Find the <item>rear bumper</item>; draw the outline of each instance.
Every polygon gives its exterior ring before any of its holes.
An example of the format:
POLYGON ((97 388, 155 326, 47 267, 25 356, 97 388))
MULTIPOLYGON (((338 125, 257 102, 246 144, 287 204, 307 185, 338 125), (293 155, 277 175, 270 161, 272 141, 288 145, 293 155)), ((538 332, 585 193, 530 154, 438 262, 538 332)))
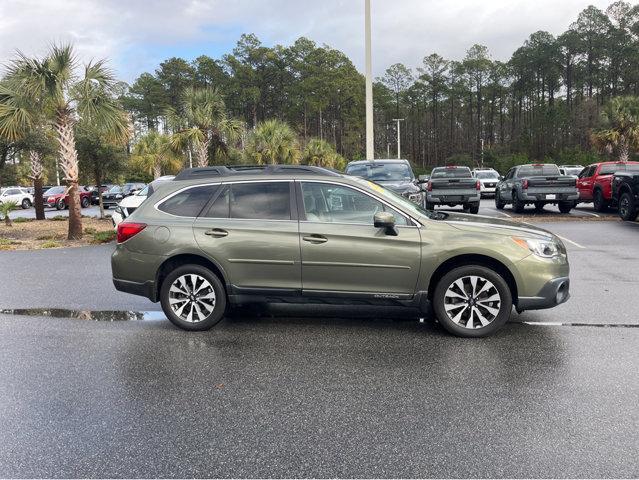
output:
POLYGON ((536 295, 532 297, 519 297, 516 308, 518 312, 522 312, 526 310, 535 310, 551 308, 566 302, 570 297, 569 287, 570 285, 569 277, 560 277, 548 281, 536 295))
POLYGON ((529 202, 540 202, 538 201, 553 203, 551 202, 570 201, 577 201, 579 198, 579 192, 569 193, 559 193, 555 194, 543 193, 535 193, 523 191, 520 198, 524 201, 529 202), (555 195, 555 199, 548 199, 547 196, 550 195, 555 195))
POLYGON ((427 194, 427 202, 435 204, 449 204, 456 205, 468 203, 476 203, 480 202, 480 195, 479 190, 476 194, 472 195, 451 195, 441 194, 437 192, 427 194))
POLYGON ((154 281, 137 282, 113 278, 113 283, 116 289, 116 290, 127 293, 145 297, 153 302, 157 302, 157 296, 154 281))

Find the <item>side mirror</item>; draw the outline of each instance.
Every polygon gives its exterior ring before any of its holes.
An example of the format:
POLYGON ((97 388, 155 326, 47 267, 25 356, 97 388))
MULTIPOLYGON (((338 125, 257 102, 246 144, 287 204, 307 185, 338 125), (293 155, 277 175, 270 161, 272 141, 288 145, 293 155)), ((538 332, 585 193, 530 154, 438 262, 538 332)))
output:
POLYGON ((385 228, 385 235, 397 236, 398 234, 397 230, 395 227, 395 218, 391 213, 387 212, 377 212, 374 216, 374 228, 385 228))

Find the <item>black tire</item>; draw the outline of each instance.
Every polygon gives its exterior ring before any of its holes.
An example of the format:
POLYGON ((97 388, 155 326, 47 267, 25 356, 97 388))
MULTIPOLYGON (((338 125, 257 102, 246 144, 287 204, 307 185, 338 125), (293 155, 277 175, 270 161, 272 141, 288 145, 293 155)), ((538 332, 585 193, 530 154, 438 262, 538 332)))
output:
POLYGON ((211 328, 221 321, 225 313, 227 302, 225 289, 220 279, 211 271, 205 267, 193 264, 188 264, 177 268, 170 272, 164 280, 160 290, 160 300, 162 308, 166 316, 173 324, 182 329, 192 331, 200 331, 207 330, 211 328), (173 283, 181 276, 195 274, 207 280, 210 285, 215 296, 215 301, 213 309, 202 321, 190 322, 180 316, 174 312, 170 304, 170 290, 173 283))
MULTIPOLYGON (((449 332, 459 337, 483 337, 492 334, 498 330, 509 320, 512 309, 512 297, 509 286, 501 275, 489 268, 477 265, 469 265, 456 268, 449 272, 440 279, 433 294, 433 309, 440 324, 449 332), (446 310, 447 303, 446 292, 451 285, 458 280, 470 276, 478 276, 492 283, 500 298, 500 303, 497 315, 487 325, 476 328, 468 328, 458 322, 463 322, 467 324, 470 319, 462 319, 457 322, 452 320, 446 310)), ((492 295, 491 289, 482 295, 492 295)), ((480 325, 479 319, 475 319, 474 325, 480 325)), ((456 314, 460 310, 453 310, 451 314, 456 314)), ((479 307, 474 306, 469 312, 474 308, 479 311, 479 307)), ((483 314, 488 314, 487 310, 482 310, 483 314)))
POLYGON ((109 206, 107 205, 103 205, 103 208, 107 210, 109 209, 109 206))
POLYGON ((512 194, 512 207, 514 212, 518 213, 522 213, 524 212, 525 204, 519 197, 517 191, 513 191, 512 194))
POLYGON ((542 202, 535 202, 535 210, 538 212, 542 212, 544 208, 545 204, 542 202))
POLYGON ((62 210, 66 208, 66 205, 64 199, 60 199, 56 202, 55 206, 56 210, 62 210))
POLYGON ((84 208, 88 208, 90 204, 90 200, 86 197, 83 197, 81 200, 81 207, 84 208))
POLYGON ((28 199, 26 198, 22 200, 21 205, 22 209, 27 209, 31 207, 31 201, 28 199))
POLYGON ((601 190, 596 190, 594 193, 593 198, 593 202, 594 210, 601 213, 606 211, 608 208, 608 202, 604 199, 603 194, 601 190))
POLYGON ((496 209, 501 210, 503 210, 506 204, 501 198, 501 196, 499 190, 496 190, 495 193, 495 205, 496 209))
POLYGON ((435 203, 425 202, 425 209, 428 210, 434 210, 435 208, 435 203))
POLYGON ((566 214, 570 213, 570 212, 574 206, 574 202, 559 202, 558 206, 559 210, 562 214, 566 214))
POLYGON ((636 202, 632 195, 628 192, 624 192, 621 196, 619 202, 619 215, 623 221, 635 221, 639 214, 639 210, 636 202))
POLYGON ((469 212, 472 214, 478 214, 479 210, 479 203, 475 203, 470 205, 469 212))

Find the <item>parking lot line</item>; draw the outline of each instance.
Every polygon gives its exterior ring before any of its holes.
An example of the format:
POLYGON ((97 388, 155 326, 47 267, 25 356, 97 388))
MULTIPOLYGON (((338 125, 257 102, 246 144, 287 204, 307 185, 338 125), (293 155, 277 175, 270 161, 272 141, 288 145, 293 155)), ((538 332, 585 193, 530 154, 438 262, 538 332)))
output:
POLYGON ((597 218, 601 218, 599 217, 601 216, 595 213, 586 211, 579 209, 573 209, 581 213, 588 214, 586 215, 591 215, 597 218))
POLYGON ((559 235, 557 235, 558 237, 567 242, 577 247, 582 249, 586 249, 587 248, 571 240, 559 235))
POLYGON ((496 210, 497 213, 503 215, 504 215, 509 218, 512 218, 512 216, 504 212, 503 212, 496 210))

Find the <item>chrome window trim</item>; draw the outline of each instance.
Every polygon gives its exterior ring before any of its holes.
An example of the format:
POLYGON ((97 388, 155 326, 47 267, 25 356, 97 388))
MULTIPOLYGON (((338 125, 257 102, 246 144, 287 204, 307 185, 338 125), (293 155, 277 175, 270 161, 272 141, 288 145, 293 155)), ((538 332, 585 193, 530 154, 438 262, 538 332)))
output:
MULTIPOLYGON (((303 182, 322 183, 344 187, 351 188, 360 192, 399 212, 412 221, 414 225, 396 225, 396 227, 413 228, 418 228, 423 225, 411 215, 399 208, 372 194, 361 188, 347 183, 339 183, 322 180, 303 180, 297 179, 294 181, 303 182)), ((362 225, 371 225, 368 223, 355 223, 333 222, 319 222, 306 220, 299 223, 313 223, 332 224, 355 225, 361 226, 362 225)))

